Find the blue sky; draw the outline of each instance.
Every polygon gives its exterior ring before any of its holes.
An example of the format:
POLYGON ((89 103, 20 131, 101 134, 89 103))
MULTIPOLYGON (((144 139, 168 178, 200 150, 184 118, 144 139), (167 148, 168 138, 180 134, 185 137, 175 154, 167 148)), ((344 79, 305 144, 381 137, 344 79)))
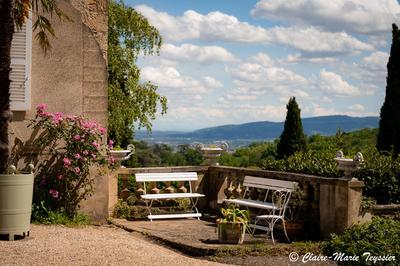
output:
POLYGON ((339 114, 358 116, 378 115, 383 101, 386 82, 386 67, 391 41, 391 23, 400 23, 400 6, 397 0, 338 0, 334 1, 318 0, 264 0, 256 1, 244 0, 204 1, 159 0, 133 1, 126 2, 145 16, 160 32, 165 40, 159 56, 147 56, 139 59, 142 81, 150 81, 159 86, 159 93, 168 97, 168 112, 165 116, 158 115, 153 124, 153 130, 189 130, 225 124, 236 124, 255 121, 281 121, 285 118, 286 104, 291 96, 295 96, 301 108, 303 117, 339 114))

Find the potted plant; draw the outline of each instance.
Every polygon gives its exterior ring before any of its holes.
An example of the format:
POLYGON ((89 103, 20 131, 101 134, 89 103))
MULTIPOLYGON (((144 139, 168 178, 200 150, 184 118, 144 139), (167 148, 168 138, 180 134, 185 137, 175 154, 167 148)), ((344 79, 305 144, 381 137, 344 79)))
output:
POLYGON ((299 237, 304 231, 304 226, 305 202, 304 197, 305 199, 305 193, 301 188, 297 187, 292 193, 285 213, 285 225, 286 231, 290 239, 295 239, 299 237))
POLYGON ((248 226, 250 215, 248 210, 242 210, 233 206, 226 209, 222 208, 221 211, 223 218, 218 219, 217 221, 218 239, 219 243, 228 244, 239 244, 243 243, 245 231, 248 226))

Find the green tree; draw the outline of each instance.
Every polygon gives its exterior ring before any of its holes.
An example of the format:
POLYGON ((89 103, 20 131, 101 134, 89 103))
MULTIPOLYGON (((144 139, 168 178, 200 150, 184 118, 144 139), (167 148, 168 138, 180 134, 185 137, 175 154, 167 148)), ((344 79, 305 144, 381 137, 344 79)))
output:
POLYGON ((284 129, 280 137, 279 142, 277 146, 277 158, 284 158, 288 157, 298 151, 306 151, 306 138, 304 134, 303 129, 300 113, 300 110, 294 96, 289 101, 287 105, 287 112, 286 119, 284 125, 284 129))
POLYGON ((383 106, 382 106, 380 114, 379 130, 377 142, 377 149, 380 151, 389 151, 394 150, 394 155, 397 156, 400 152, 400 75, 400 37, 399 30, 396 24, 392 24, 392 43, 389 60, 387 66, 387 72, 388 70, 387 79, 386 94, 383 106))
POLYGON ((10 54, 11 50, 11 45, 15 26, 20 29, 29 15, 29 10, 32 10, 34 19, 33 28, 36 32, 35 38, 36 38, 44 52, 51 48, 50 43, 49 34, 54 36, 55 32, 50 22, 49 17, 55 15, 62 19, 69 19, 57 6, 57 1, 51 0, 0 0, 0 174, 6 171, 9 155, 8 126, 11 118, 10 103, 10 82, 9 75, 11 70, 10 66, 11 60, 10 54))
POLYGON ((151 129, 151 121, 155 119, 155 115, 157 111, 157 105, 161 104, 161 113, 164 114, 167 108, 167 99, 157 93, 157 87, 149 82, 140 84, 140 71, 136 64, 139 54, 149 55, 150 54, 158 54, 162 43, 162 38, 157 29, 149 24, 148 20, 132 8, 124 5, 122 2, 109 1, 108 34, 108 71, 109 75, 108 80, 109 84, 108 89, 109 102, 108 107, 109 117, 108 130, 109 138, 113 139, 115 143, 124 147, 132 141, 136 123, 138 128, 145 127, 149 132, 151 129))

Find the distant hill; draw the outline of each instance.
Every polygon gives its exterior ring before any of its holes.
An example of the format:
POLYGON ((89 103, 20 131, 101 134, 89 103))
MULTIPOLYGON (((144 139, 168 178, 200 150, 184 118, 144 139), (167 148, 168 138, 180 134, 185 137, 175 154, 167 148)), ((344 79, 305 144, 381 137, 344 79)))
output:
MULTIPOLYGON (((155 131, 150 138, 145 132, 138 132, 136 137, 139 139, 151 139, 156 142, 163 142, 163 140, 187 140, 182 143, 190 141, 204 141, 225 140, 229 141, 234 140, 253 140, 251 141, 274 139, 279 137, 283 129, 284 122, 279 122, 259 121, 261 122, 256 122, 234 125, 226 125, 201 129, 196 131, 180 133, 176 132, 169 132, 155 131)), ((378 127, 379 121, 379 117, 353 117, 341 115, 335 115, 333 116, 326 116, 303 118, 302 121, 305 134, 308 135, 319 134, 328 136, 336 133, 338 129, 347 132, 349 132, 364 128, 374 128, 378 127)))

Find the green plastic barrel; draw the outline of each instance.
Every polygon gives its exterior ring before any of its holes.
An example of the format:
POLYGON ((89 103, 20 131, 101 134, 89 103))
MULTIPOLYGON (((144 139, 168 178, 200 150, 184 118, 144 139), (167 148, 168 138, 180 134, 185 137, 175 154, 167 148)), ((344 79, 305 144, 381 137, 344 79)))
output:
POLYGON ((29 174, 0 174, 0 234, 9 235, 9 240, 14 240, 14 235, 20 235, 25 236, 29 235, 32 204, 34 173, 29 174))

